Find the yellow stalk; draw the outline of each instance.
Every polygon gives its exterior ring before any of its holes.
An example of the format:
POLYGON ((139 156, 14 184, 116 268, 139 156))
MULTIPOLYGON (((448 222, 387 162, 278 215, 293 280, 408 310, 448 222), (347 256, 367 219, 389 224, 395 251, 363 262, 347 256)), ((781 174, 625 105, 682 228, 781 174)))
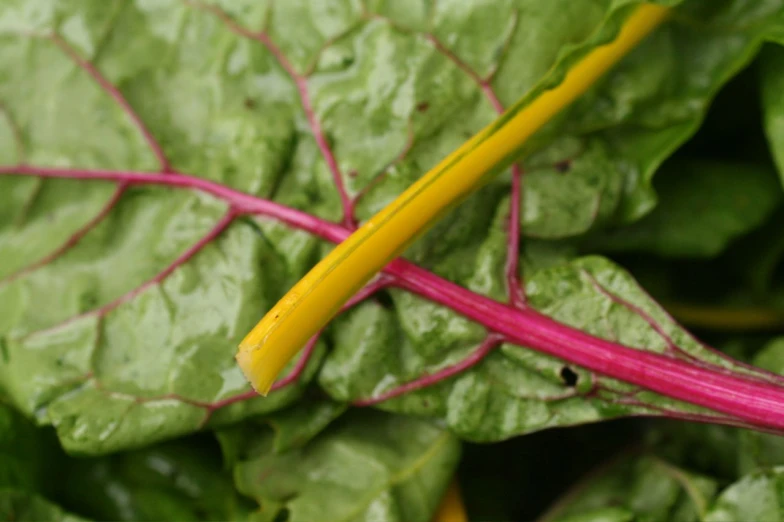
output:
POLYGON ((468 522, 467 513, 461 495, 458 482, 455 478, 450 484, 445 494, 433 519, 433 522, 468 522))
POLYGON ((244 374, 259 393, 266 394, 280 371, 306 343, 308 339, 322 328, 339 310, 342 305, 390 261, 401 253, 438 218, 480 186, 488 176, 508 164, 527 139, 583 93, 665 19, 669 9, 651 4, 646 4, 637 8, 626 21, 614 41, 593 50, 569 70, 559 85, 544 92, 523 108, 514 108, 484 129, 441 162, 338 246, 297 283, 264 317, 241 343, 236 358, 244 374))

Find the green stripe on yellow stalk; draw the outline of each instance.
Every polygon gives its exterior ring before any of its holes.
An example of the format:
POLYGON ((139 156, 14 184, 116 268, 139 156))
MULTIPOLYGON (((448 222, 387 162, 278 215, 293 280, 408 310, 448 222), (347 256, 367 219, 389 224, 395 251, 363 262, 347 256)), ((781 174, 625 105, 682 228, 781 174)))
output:
POLYGON ((544 92, 522 108, 514 107, 461 146, 340 244, 296 284, 262 319, 241 343, 236 358, 244 374, 259 393, 266 394, 281 370, 306 343, 308 339, 321 329, 339 310, 343 304, 390 261, 401 253, 438 218, 482 185, 491 174, 507 166, 528 138, 584 92, 666 18, 669 9, 656 5, 646 4, 637 8, 629 17, 614 40, 593 50, 569 70, 559 85, 544 92))

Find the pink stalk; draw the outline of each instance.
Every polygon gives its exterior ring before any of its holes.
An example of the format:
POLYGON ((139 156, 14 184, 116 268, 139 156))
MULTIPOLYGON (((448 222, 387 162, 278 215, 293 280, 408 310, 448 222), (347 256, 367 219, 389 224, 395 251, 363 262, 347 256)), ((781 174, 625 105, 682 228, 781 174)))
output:
POLYGON ((388 267, 389 272, 398 276, 398 286, 446 306, 504 336, 508 341, 537 350, 581 366, 592 371, 633 384, 675 399, 701 406, 742 419, 752 425, 784 431, 784 387, 727 374, 669 357, 631 348, 596 337, 557 322, 531 309, 520 310, 479 295, 448 281, 434 278, 431 274, 412 264, 396 259, 388 267))
MULTIPOLYGON (((725 373, 725 369, 700 366, 668 356, 646 352, 601 339, 555 321, 531 309, 520 309, 498 302, 443 279, 403 259, 396 259, 386 267, 385 272, 393 277, 392 284, 446 306, 500 334, 508 341, 540 351, 581 366, 589 370, 639 386, 672 398, 705 407, 737 418, 758 427, 784 431, 784 387, 725 373)), ((351 232, 347 228, 285 206, 249 195, 211 181, 186 175, 172 176, 124 171, 44 168, 24 166, 0 167, 0 174, 99 180, 187 188, 208 193, 225 201, 238 212, 264 215, 333 242, 343 241, 351 232)))

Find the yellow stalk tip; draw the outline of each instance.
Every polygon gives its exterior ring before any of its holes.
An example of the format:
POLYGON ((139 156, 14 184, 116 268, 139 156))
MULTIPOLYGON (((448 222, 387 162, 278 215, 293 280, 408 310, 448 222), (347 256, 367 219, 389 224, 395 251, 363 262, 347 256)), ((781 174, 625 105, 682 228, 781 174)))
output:
POLYGON ((468 519, 457 480, 453 479, 448 488, 434 517, 433 522, 468 522, 468 519))

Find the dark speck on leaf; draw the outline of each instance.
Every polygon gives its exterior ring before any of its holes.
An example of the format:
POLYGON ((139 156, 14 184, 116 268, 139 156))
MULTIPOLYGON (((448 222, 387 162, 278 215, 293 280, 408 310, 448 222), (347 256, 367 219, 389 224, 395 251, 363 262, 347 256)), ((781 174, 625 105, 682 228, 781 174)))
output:
POLYGON ((578 376, 573 370, 566 366, 561 369, 560 375, 563 381, 566 386, 573 387, 577 384, 578 376))
POLYGON ((422 112, 424 112, 428 110, 429 106, 429 102, 424 101, 419 103, 416 107, 417 111, 422 112))
POLYGON ((348 172, 348 176, 352 178, 356 178, 358 175, 358 171, 356 170, 352 170, 348 172))
POLYGON ((249 98, 245 98, 244 102, 244 106, 248 109, 253 109, 256 107, 256 103, 253 99, 249 98))
POLYGON ((555 163, 553 166, 556 171, 560 173, 565 173, 567 172, 571 169, 572 161, 568 159, 567 160, 563 160, 555 163))

